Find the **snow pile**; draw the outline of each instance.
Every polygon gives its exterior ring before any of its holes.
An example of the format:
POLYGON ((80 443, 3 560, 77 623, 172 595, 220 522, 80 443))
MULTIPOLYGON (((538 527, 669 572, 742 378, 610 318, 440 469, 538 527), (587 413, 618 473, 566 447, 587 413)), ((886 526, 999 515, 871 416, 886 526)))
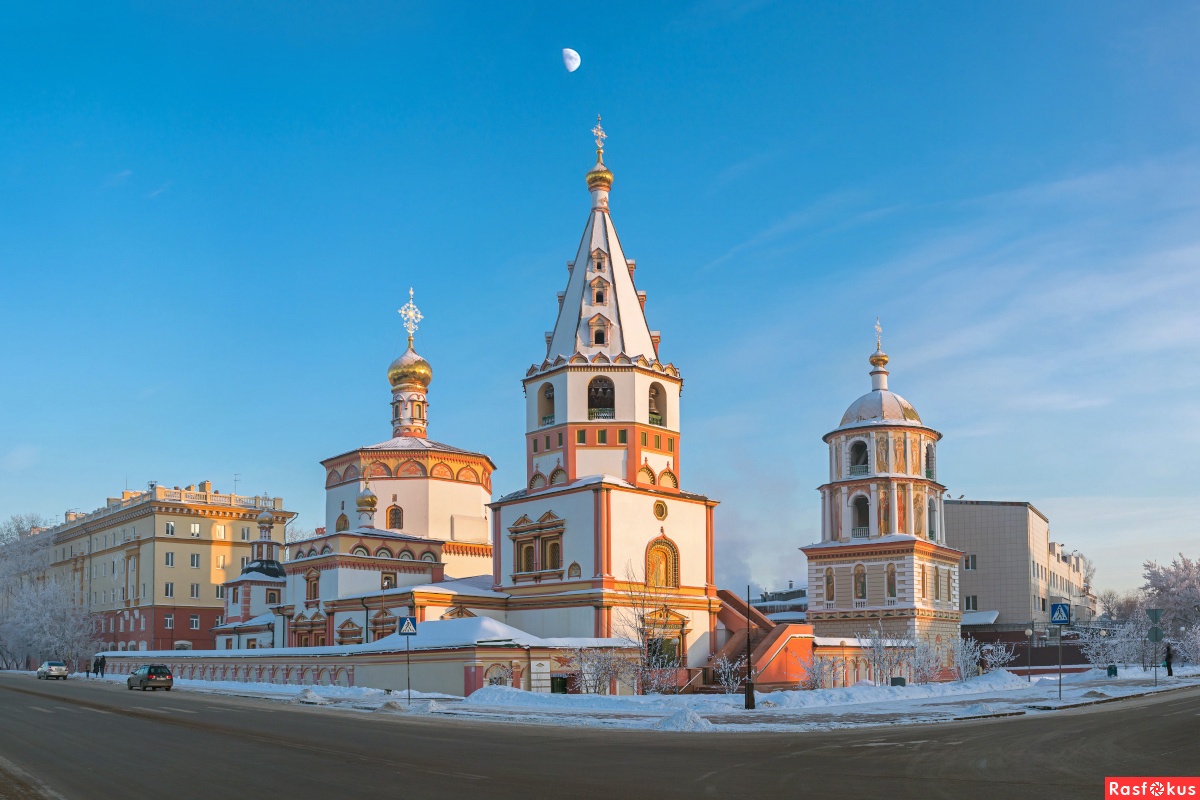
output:
POLYGON ((327 705, 329 701, 317 694, 311 689, 306 687, 293 698, 287 702, 297 704, 327 705))
POLYGON ((658 721, 651 727, 656 730, 696 732, 712 730, 714 725, 690 709, 683 709, 671 715, 658 721))
POLYGON ((1092 699, 1103 699, 1111 696, 1101 691, 1095 690, 1090 690, 1082 695, 1083 698, 1092 699))
POLYGON ((412 715, 429 715, 446 710, 446 706, 434 700, 428 700, 412 705, 411 707, 405 706, 406 710, 405 713, 412 715))
POLYGON ((966 706, 960 710, 960 716, 977 716, 988 715, 998 713, 998 710, 993 706, 983 703, 976 703, 966 706))

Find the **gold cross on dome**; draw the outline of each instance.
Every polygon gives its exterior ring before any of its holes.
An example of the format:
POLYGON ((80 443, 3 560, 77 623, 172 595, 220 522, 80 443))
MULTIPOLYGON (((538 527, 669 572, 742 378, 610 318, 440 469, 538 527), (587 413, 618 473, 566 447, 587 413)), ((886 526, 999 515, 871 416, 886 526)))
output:
POLYGON ((409 300, 398 312, 404 321, 404 327, 408 333, 410 342, 414 333, 418 328, 418 324, 423 318, 423 316, 413 302, 413 290, 410 286, 410 296, 409 300))
POLYGON ((590 131, 594 134, 597 148, 603 150, 604 146, 604 140, 608 137, 601 126, 601 118, 599 114, 597 117, 597 125, 590 131))
POLYGON ((874 328, 876 332, 877 340, 877 349, 881 351, 881 336, 882 330, 879 317, 878 316, 874 328))

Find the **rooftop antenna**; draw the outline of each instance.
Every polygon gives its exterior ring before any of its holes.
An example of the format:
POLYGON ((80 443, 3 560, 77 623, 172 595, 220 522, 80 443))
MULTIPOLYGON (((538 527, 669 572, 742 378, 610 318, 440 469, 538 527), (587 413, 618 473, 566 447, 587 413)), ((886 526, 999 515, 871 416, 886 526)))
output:
POLYGON ((240 473, 234 473, 233 477, 233 481, 234 485, 233 494, 236 495, 237 493, 237 487, 240 480, 240 473))

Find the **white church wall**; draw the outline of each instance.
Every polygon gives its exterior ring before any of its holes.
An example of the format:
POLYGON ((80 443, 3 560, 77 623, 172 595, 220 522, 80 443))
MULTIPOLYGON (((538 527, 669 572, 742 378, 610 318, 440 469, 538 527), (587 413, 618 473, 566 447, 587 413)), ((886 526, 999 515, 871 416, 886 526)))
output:
POLYGON ((510 610, 507 615, 507 624, 538 637, 544 638, 565 637, 593 637, 595 633, 595 611, 591 606, 542 609, 510 610))
POLYGON ((624 479, 626 472, 627 457, 628 451, 626 447, 577 447, 575 451, 577 477, 602 474, 609 475, 619 479, 624 479))
POLYGON ((646 549, 651 540, 663 533, 674 542, 680 553, 680 584, 686 586, 705 586, 707 573, 706 507, 702 504, 679 500, 669 496, 627 491, 612 491, 613 518, 622 522, 612 528, 612 560, 614 573, 619 579, 624 577, 626 564, 631 563, 639 580, 644 577, 646 549), (662 499, 668 506, 668 518, 660 521, 654 515, 654 502, 662 499))

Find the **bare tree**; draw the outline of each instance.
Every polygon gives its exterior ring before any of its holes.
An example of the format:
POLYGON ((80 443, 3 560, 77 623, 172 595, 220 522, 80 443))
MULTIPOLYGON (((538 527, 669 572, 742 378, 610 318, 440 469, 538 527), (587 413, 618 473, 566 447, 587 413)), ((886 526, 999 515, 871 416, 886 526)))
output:
POLYGON ((34 513, 14 514, 7 520, 0 522, 0 546, 16 541, 29 535, 35 529, 49 527, 49 520, 42 515, 34 513))
POLYGON ((636 662, 623 650, 616 648, 592 648, 578 647, 570 650, 567 656, 555 658, 582 694, 607 694, 613 682, 624 683, 631 686, 636 684, 636 662))
POLYGON ((1084 555, 1077 550, 1072 554, 1079 558, 1081 569, 1082 582, 1084 585, 1091 586, 1094 580, 1096 572, 1096 563, 1089 557, 1084 555))
POLYGON ((1014 660, 1016 656, 1014 643, 994 642, 982 646, 982 653, 984 664, 984 671, 988 672, 1005 667, 1014 660))
POLYGON ((285 544, 289 544, 310 538, 315 537, 315 530, 310 528, 302 527, 299 523, 299 513, 288 521, 285 526, 285 544))
POLYGON ((982 655, 980 643, 970 636, 953 639, 950 644, 951 668, 957 681, 965 681, 979 674, 979 665, 982 655))
POLYGON ((681 655, 672 644, 682 640, 672 628, 674 616, 671 607, 672 594, 665 588, 646 583, 638 574, 631 562, 626 564, 624 585, 619 587, 621 598, 620 604, 614 607, 616 633, 631 644, 636 654, 636 672, 634 682, 640 693, 673 693, 679 690, 678 673, 681 655))
POLYGON ((845 659, 840 656, 818 656, 814 653, 810 653, 808 657, 802 657, 797 653, 789 652, 789 674, 794 670, 797 677, 797 688, 807 690, 814 690, 828 688, 827 684, 831 686, 837 674, 843 670, 845 659))
POLYGON ((914 643, 907 637, 899 637, 886 633, 881 624, 876 628, 869 628, 866 634, 855 634, 867 658, 873 680, 878 685, 890 684, 890 678, 895 676, 908 664, 910 651, 914 643))
POLYGON ((941 675, 943 661, 942 654, 936 644, 927 637, 921 638, 914 635, 910 637, 908 668, 913 681, 918 684, 927 684, 937 679, 941 675))
POLYGON ((1123 620, 1131 618, 1144 607, 1145 599, 1141 592, 1133 591, 1122 593, 1111 589, 1100 592, 1097 596, 1101 612, 1116 620, 1123 620))
POLYGON ((726 694, 736 693, 745 679, 747 658, 743 655, 735 661, 731 660, 727 654, 722 654, 714 663, 713 667, 717 681, 723 688, 726 694))

